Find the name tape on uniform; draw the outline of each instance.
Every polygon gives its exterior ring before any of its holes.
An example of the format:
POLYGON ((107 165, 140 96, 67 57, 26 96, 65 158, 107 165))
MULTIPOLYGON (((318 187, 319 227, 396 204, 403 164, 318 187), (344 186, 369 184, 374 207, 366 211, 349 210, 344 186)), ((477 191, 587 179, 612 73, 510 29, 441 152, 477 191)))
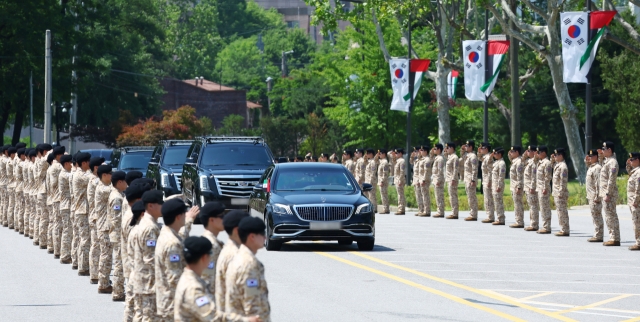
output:
POLYGON ((202 306, 207 304, 210 303, 209 298, 207 296, 203 296, 196 299, 195 302, 198 307, 202 307, 202 306))

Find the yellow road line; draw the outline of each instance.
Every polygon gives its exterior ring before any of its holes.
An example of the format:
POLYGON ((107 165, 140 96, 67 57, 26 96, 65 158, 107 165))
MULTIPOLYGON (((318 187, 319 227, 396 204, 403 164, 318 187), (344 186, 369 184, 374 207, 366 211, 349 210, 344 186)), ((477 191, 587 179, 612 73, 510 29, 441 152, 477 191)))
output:
POLYGON ((482 305, 468 301, 462 298, 449 294, 445 292, 422 285, 400 277, 376 269, 330 254, 316 251, 315 253, 352 266, 377 274, 398 282, 438 295, 459 303, 484 311, 511 321, 527 321, 522 319, 482 305))
POLYGON ((632 296, 634 296, 630 294, 625 294, 605 300, 598 302, 582 306, 572 307, 572 308, 556 312, 553 313, 555 314, 562 314, 575 311, 582 310, 599 306, 605 304, 613 302, 632 296))
POLYGON ((524 301, 532 299, 549 295, 556 293, 554 292, 546 292, 542 293, 526 297, 518 299, 520 301, 524 301))
POLYGON ((462 289, 500 301, 550 317, 556 319, 563 321, 576 321, 576 320, 566 317, 522 303, 515 299, 500 294, 496 294, 461 284, 441 278, 415 270, 379 259, 371 256, 353 251, 350 251, 349 253, 378 263, 387 266, 401 270, 435 281, 451 286, 462 289))
POLYGON ((640 321, 640 317, 635 317, 637 318, 634 318, 622 321, 623 322, 636 322, 640 321))

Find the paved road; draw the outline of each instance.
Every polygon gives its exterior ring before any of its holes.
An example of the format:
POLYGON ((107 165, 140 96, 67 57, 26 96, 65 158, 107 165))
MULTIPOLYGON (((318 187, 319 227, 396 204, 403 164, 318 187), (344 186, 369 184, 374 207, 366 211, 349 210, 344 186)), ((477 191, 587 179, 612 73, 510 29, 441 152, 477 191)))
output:
MULTIPOLYGON (((610 248, 585 242, 593 230, 588 210, 570 210, 571 237, 541 235, 503 226, 498 227, 480 223, 408 216, 377 215, 377 244, 373 252, 358 252, 356 246, 338 247, 336 243, 286 243, 280 252, 259 251, 258 256, 265 264, 274 321, 497 321, 501 320, 554 321, 640 321, 640 253, 627 250, 633 240, 629 210, 623 208, 619 210, 623 246, 610 248)), ((121 321, 123 304, 111 302, 109 295, 98 295, 96 286, 89 284, 87 277, 80 277, 66 265, 62 265, 45 251, 31 245, 31 241, 6 228, 0 228, 0 247, 1 251, 0 315, 14 321, 121 321)), ((513 213, 507 213, 507 225, 513 221, 513 213)), ((203 228, 195 227, 193 234, 200 234, 203 228)), ((557 218, 554 213, 553 229, 557 229, 557 218)))

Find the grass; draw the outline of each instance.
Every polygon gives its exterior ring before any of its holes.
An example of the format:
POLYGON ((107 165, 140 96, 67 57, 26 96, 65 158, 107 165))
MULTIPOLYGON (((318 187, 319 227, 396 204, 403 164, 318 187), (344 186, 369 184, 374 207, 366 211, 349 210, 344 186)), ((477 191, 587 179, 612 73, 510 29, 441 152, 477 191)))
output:
MULTIPOLYGON (((568 184, 569 196, 568 205, 569 207, 589 204, 586 198, 586 187, 577 181, 570 181, 568 184)), ((514 211, 514 205, 510 190, 510 180, 506 179, 503 194, 504 207, 506 211, 514 211)), ((628 176, 618 176, 617 183, 619 193, 618 204, 626 204, 626 187, 628 176)), ((459 210, 469 210, 469 207, 466 193, 463 182, 458 186, 459 206, 459 210)), ((405 186, 405 196, 408 207, 417 208, 417 203, 413 186, 405 186)), ((395 186, 389 186, 388 190, 390 203, 392 205, 397 205, 397 191, 395 186)), ((480 186, 476 188, 479 209, 484 209, 484 197, 480 192, 480 186)), ((437 209, 436 205, 433 186, 430 187, 431 201, 431 210, 437 209)), ((446 210, 451 210, 448 193, 445 186, 445 206, 446 210)), ((526 196, 523 196, 524 207, 528 211, 528 205, 526 200, 526 196)), ((379 189, 378 192, 378 203, 380 204, 381 201, 379 189)), ((551 207, 555 208, 553 198, 551 198, 551 207)))

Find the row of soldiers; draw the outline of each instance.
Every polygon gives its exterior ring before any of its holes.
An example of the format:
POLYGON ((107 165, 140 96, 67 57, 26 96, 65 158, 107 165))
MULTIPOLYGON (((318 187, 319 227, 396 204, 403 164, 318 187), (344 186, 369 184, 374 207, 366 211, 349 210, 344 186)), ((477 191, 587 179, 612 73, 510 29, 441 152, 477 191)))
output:
POLYGON ((125 301, 124 321, 223 321, 269 321, 268 293, 262 264, 254 256, 264 243, 265 223, 243 211, 224 213, 224 206, 215 202, 205 204, 202 209, 194 207, 187 211, 187 206, 179 195, 164 202, 163 192, 153 189, 155 183, 150 179, 144 179, 139 171, 115 171, 101 159, 81 152, 72 156, 65 153, 64 147, 53 147, 48 144, 39 144, 32 150, 19 143, 16 147, 4 146, 0 148, 0 223, 34 240, 33 244, 47 250, 63 264, 68 264, 82 276, 89 276, 91 284, 98 284, 98 293, 111 294, 113 301, 125 301), (203 237, 187 237, 196 216, 205 227, 203 237), (223 245, 216 237, 223 229, 230 235, 229 241, 223 245), (164 226, 157 222, 163 216, 164 226))
MULTIPOLYGON (((464 221, 477 221, 479 208, 476 193, 478 175, 481 171, 484 207, 487 217, 481 222, 505 226, 504 195, 506 173, 505 150, 500 147, 492 148, 488 142, 481 143, 475 154, 475 141, 469 139, 461 147, 460 158, 456 153, 456 143, 438 144, 432 146, 416 146, 408 159, 413 168, 413 184, 418 206, 416 216, 431 217, 431 202, 429 188, 433 184, 437 210, 434 218, 445 217, 444 189, 446 184, 452 211, 446 219, 458 219, 459 210, 458 199, 458 182, 463 181, 471 213, 464 221)), ((509 167, 510 189, 515 209, 515 223, 511 224, 510 228, 522 228, 526 231, 535 231, 540 234, 551 234, 551 195, 556 207, 560 228, 555 236, 570 236, 568 209, 568 170, 565 148, 556 148, 550 155, 548 147, 529 145, 524 149, 520 146, 512 146, 506 153, 511 162, 509 167), (524 200, 525 196, 530 209, 530 224, 525 227, 524 218, 524 200)), ((595 228, 594 236, 588 242, 603 242, 605 220, 609 231, 609 240, 603 243, 604 246, 620 246, 620 232, 616 206, 618 191, 616 181, 619 169, 615 155, 613 142, 605 141, 601 149, 588 151, 585 161, 589 168, 586 180, 587 196, 595 228)), ((343 164, 354 176, 360 185, 364 183, 379 183, 384 210, 380 213, 388 213, 387 183, 389 175, 395 175, 394 180, 398 188, 398 214, 404 214, 406 202, 404 198, 404 165, 401 161, 403 153, 402 149, 396 149, 389 162, 395 165, 389 174, 386 150, 381 150, 374 156, 372 149, 368 149, 364 157, 361 148, 354 153, 346 149, 343 154, 343 164)), ((631 210, 636 242, 630 249, 640 251, 640 175, 638 153, 631 153, 627 162, 627 170, 630 174, 627 190, 628 204, 631 210)), ((375 189, 365 194, 377 210, 377 204, 375 189)))

